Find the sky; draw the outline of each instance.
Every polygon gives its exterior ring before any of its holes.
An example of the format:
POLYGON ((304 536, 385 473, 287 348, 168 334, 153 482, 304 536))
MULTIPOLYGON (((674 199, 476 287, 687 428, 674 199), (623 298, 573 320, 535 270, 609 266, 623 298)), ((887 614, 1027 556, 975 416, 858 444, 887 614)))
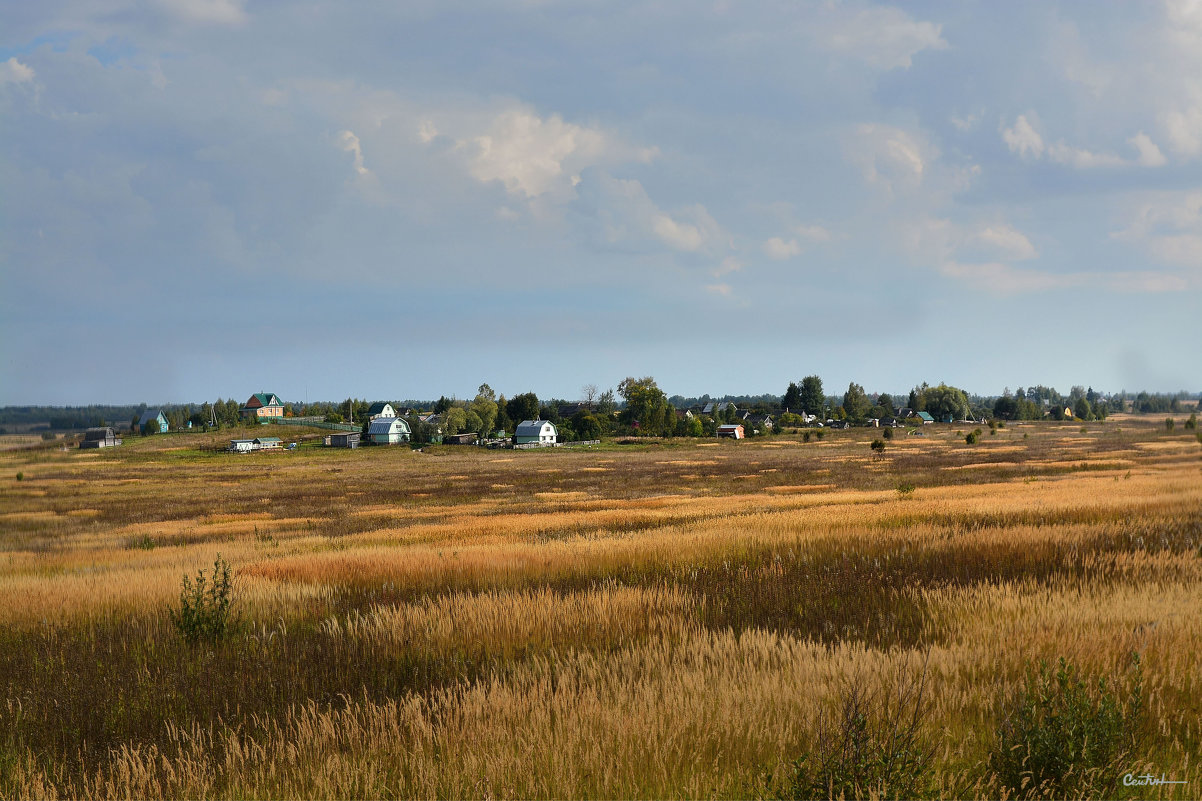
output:
POLYGON ((1202 2, 1147 2, 645 2, 526 0, 325 3, 288 0, 42 0, 0 4, 0 404, 177 403, 273 392, 290 401, 471 397, 483 381, 502 393, 578 399, 585 384, 614 388, 625 376, 654 376, 668 395, 782 394, 789 382, 816 373, 833 394, 855 381, 872 393, 946 382, 983 396, 1033 384, 1117 391, 1202 390, 1202 2))

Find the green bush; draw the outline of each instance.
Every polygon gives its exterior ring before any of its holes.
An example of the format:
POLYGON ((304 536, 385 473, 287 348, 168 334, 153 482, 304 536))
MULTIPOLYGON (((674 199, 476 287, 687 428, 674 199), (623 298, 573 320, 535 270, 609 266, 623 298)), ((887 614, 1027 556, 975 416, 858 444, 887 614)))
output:
POLYGON ((169 613, 172 621, 182 636, 190 642, 218 642, 232 632, 235 622, 231 613, 233 589, 232 573, 228 562, 217 555, 211 576, 206 577, 204 569, 199 570, 194 581, 184 574, 178 609, 170 609, 169 613))
POLYGON ((1169 432, 1173 431, 1175 427, 1175 423, 1174 419, 1170 417, 1171 418, 1166 418, 1165 423, 1166 430, 1169 432))
POLYGON ((16 479, 18 482, 23 481, 24 475, 23 477, 23 472, 19 471, 16 474, 16 479))
POLYGON ((835 707, 815 721, 814 749, 787 764, 780 782, 773 787, 773 777, 769 775, 769 785, 775 797, 787 799, 832 798, 916 798, 930 789, 923 784, 933 753, 921 734, 929 708, 925 668, 919 675, 900 674, 895 683, 887 683, 879 690, 869 689, 863 679, 850 680, 841 690, 835 707))
POLYGON ((1028 669, 1024 685, 1003 703, 1004 716, 998 727, 996 746, 990 757, 990 765, 1011 798, 1056 797, 1086 797, 1105 795, 1116 787, 1120 771, 1138 746, 1138 731, 1142 710, 1142 672, 1137 655, 1133 655, 1133 680, 1125 701, 1116 696, 1104 678, 1088 682, 1079 676, 1075 668, 1062 657, 1055 672, 1045 661, 1040 663, 1038 672, 1028 669))
POLYGON ((870 445, 871 450, 878 454, 883 454, 887 444, 881 439, 874 439, 870 445))
POLYGON ((1196 412, 1190 414, 1190 416, 1184 424, 1184 428, 1187 430, 1197 430, 1197 416, 1196 412))
POLYGON ((910 497, 915 492, 915 484, 907 482, 902 482, 897 485, 896 490, 899 498, 905 499, 910 497))
POLYGON ((807 431, 803 433, 803 442, 807 442, 807 443, 811 441, 811 432, 807 431))
POLYGON ((893 431, 891 427, 887 427, 883 429, 882 435, 885 440, 891 440, 893 437, 893 431))
POLYGON ((965 435, 965 440, 968 445, 972 445, 977 443, 979 436, 976 431, 972 431, 965 435))

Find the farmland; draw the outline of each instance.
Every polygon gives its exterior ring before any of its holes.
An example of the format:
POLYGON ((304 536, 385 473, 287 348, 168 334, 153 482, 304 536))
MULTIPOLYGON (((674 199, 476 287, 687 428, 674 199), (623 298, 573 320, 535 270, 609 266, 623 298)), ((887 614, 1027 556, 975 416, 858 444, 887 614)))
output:
POLYGON ((1128 788, 1101 774, 1081 793, 1134 798, 1192 798, 1202 788, 1202 447, 1194 432, 1122 415, 1104 423, 1012 424, 966 445, 964 426, 927 426, 923 436, 898 435, 876 454, 871 430, 733 441, 673 441, 522 452, 453 447, 332 449, 234 455, 203 450, 221 441, 213 433, 131 438, 120 448, 83 452, 54 444, 0 451, 0 797, 762 797, 795 794, 791 771, 805 755, 820 754, 833 717, 852 692, 876 699, 873 715, 913 703, 913 745, 927 755, 907 795, 997 797, 1007 791, 992 759, 1013 699, 1040 662, 1062 659, 1119 693, 1143 693, 1122 773, 1161 775, 1182 783, 1128 788), (181 578, 212 570, 218 557, 232 565, 234 622, 227 637, 196 643, 182 637, 169 612, 180 604, 181 578))

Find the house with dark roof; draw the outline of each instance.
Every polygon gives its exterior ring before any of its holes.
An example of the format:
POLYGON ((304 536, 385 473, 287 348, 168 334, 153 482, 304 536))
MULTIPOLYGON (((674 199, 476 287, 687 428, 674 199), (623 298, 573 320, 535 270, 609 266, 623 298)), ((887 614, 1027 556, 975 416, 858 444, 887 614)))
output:
POLYGON ((158 409, 153 410, 147 409, 139 418, 137 426, 139 431, 145 431, 148 424, 153 424, 157 429, 157 433, 166 433, 169 429, 169 423, 162 410, 158 409))
POLYGON ((283 417, 284 406, 277 396, 271 393, 257 393, 252 395, 245 405, 239 410, 244 418, 256 418, 260 420, 283 417))
POLYGON ((94 427, 86 430, 84 437, 80 444, 80 449, 88 449, 110 447, 114 447, 122 444, 122 440, 116 437, 113 427, 94 427))
POLYGON ((369 420, 375 420, 379 418, 392 418, 400 416, 391 404, 386 402, 375 402, 368 408, 368 416, 369 420))

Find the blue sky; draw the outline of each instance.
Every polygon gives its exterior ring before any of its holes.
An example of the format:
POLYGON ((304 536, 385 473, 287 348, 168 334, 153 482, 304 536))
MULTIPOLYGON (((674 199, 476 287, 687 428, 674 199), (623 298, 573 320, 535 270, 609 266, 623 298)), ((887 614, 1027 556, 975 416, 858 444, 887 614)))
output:
POLYGON ((782 392, 789 381, 817 373, 832 393, 855 381, 876 392, 944 381, 983 395, 1032 384, 1136 390, 1199 390, 1202 307, 1202 5, 1196 2, 1134 3, 540 2, 293 3, 281 0, 44 0, 0 6, 0 404, 167 403, 275 392, 288 399, 467 397, 485 380, 500 392, 576 398, 585 383, 612 388, 626 375, 653 375, 670 395, 782 392))

